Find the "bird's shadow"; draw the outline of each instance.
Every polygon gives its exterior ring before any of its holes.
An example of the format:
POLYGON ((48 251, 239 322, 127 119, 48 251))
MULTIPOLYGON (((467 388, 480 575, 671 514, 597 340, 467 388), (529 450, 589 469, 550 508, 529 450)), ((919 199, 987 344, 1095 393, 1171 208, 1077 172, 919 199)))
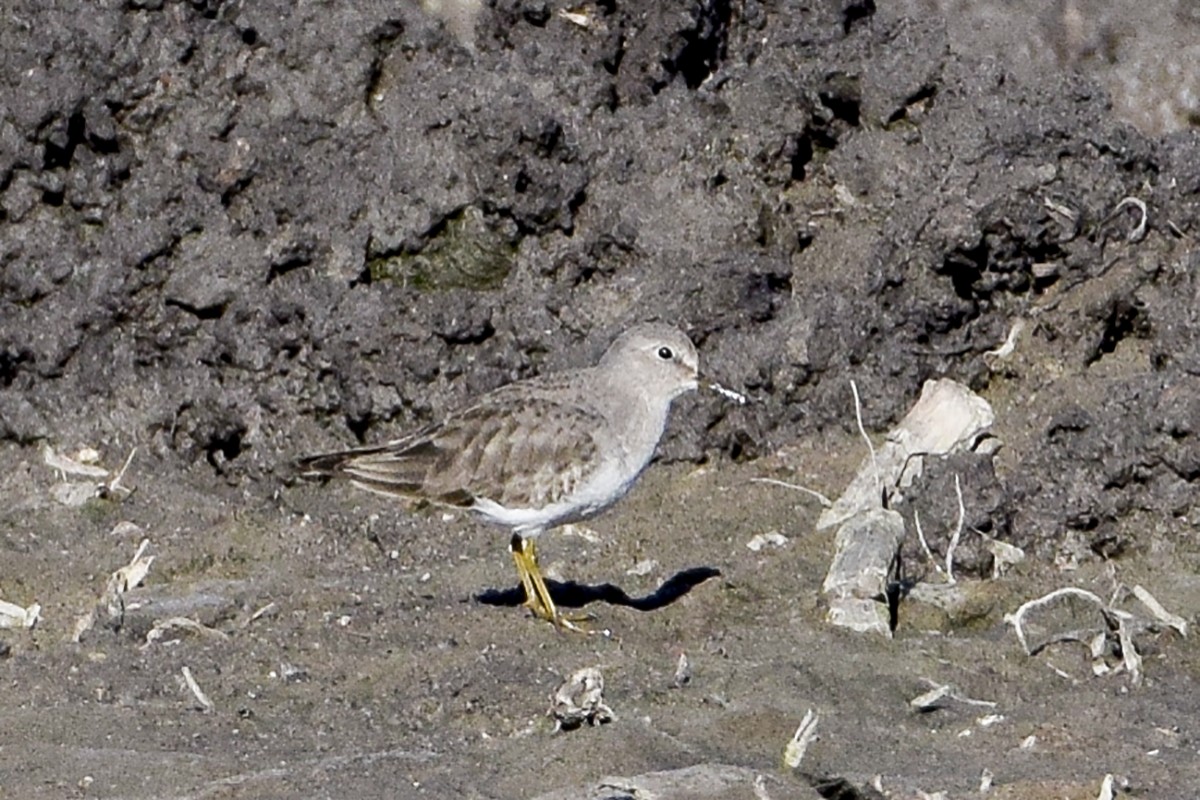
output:
MULTIPOLYGON (((632 597, 619 587, 610 583, 592 585, 582 584, 572 581, 563 582, 547 579, 546 583, 554 603, 560 607, 579 608, 596 601, 633 608, 640 611, 652 611, 669 605, 688 593, 696 586, 713 577, 720 576, 720 570, 712 567, 695 567, 680 571, 663 582, 656 590, 642 597, 632 597)), ((474 596, 477 601, 491 606, 519 606, 527 600, 522 586, 508 589, 488 589, 474 596)))

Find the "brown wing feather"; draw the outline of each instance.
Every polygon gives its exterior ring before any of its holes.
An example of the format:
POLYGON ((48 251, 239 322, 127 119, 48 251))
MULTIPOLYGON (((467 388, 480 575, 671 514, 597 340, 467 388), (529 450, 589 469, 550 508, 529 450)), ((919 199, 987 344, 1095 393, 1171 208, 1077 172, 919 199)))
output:
POLYGON ((477 496, 510 507, 538 507, 552 503, 571 493, 589 474, 597 448, 591 433, 604 423, 599 414, 543 396, 499 390, 472 407, 414 435, 382 445, 313 456, 299 462, 306 475, 341 475, 370 490, 412 498, 421 498, 448 505, 469 506, 477 496))
POLYGON ((596 453, 596 444, 591 434, 603 421, 594 413, 542 397, 526 397, 519 403, 510 402, 481 404, 449 420, 431 439, 439 454, 436 465, 425 474, 425 496, 435 497, 463 490, 475 497, 486 498, 509 508, 537 507, 556 502, 572 492, 588 475, 596 453))

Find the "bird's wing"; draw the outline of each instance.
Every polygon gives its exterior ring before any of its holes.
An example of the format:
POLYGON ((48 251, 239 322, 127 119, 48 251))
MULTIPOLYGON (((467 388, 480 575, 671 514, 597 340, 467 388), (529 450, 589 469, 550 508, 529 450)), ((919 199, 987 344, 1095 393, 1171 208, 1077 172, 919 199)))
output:
POLYGON ((487 396, 474 406, 416 434, 382 445, 314 456, 300 462, 306 474, 341 475, 370 490, 412 498, 421 498, 448 505, 469 506, 478 498, 490 500, 508 508, 538 508, 569 497, 593 472, 598 448, 592 433, 605 423, 597 412, 538 394, 530 396, 501 390, 487 396))
POLYGON ((514 401, 501 394, 490 396, 492 402, 481 403, 448 422, 436 437, 435 444, 443 453, 443 461, 428 475, 428 484, 433 491, 448 492, 464 490, 474 497, 490 500, 508 508, 539 508, 567 498, 593 473, 598 449, 594 434, 605 421, 591 410, 544 396, 523 396, 514 401))
MULTIPOLYGON (((424 498, 423 488, 427 461, 432 452, 431 438, 442 427, 435 424, 408 436, 382 444, 317 454, 299 459, 296 465, 301 477, 312 478, 343 477, 369 490, 413 500, 424 498)), ((448 498, 429 498, 452 505, 470 505, 472 497, 448 498)))

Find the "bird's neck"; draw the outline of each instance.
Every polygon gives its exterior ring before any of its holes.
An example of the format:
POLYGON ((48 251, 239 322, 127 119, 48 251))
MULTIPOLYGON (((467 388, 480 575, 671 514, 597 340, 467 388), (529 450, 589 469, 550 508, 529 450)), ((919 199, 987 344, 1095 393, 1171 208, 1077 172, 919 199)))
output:
POLYGON ((621 392, 611 412, 612 422, 623 430, 627 459, 640 470, 650 461, 666 426, 672 400, 643 386, 632 386, 625 392, 621 392))

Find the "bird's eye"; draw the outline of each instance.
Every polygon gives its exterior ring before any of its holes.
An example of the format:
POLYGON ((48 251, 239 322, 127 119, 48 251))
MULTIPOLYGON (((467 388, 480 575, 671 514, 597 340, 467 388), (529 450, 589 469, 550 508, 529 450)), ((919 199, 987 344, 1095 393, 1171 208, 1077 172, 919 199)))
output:
POLYGON ((657 354, 659 358, 665 361, 673 359, 674 354, 670 347, 663 346, 658 349, 657 354))

